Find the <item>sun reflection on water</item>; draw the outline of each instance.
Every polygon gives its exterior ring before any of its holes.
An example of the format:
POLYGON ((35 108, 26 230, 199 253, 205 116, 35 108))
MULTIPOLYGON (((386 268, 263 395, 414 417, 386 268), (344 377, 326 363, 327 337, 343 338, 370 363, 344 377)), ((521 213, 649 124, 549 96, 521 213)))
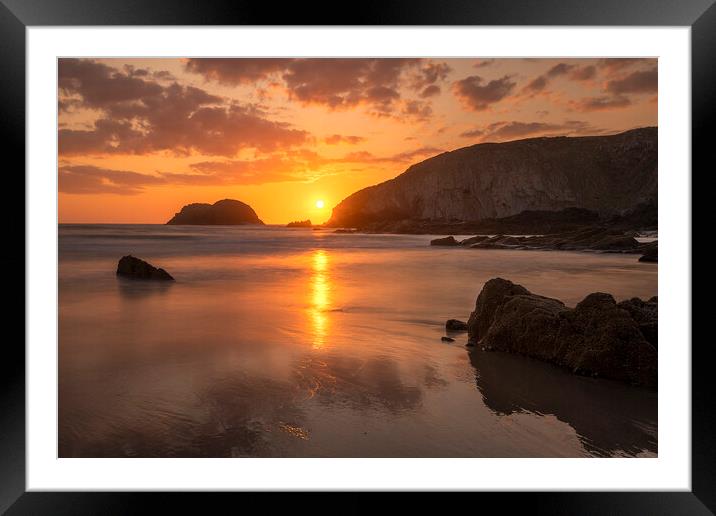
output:
POLYGON ((312 268, 311 285, 310 314, 313 333, 313 348, 318 349, 323 348, 326 342, 329 322, 326 312, 330 304, 330 280, 328 272, 329 258, 325 250, 316 250, 312 255, 311 260, 312 268))

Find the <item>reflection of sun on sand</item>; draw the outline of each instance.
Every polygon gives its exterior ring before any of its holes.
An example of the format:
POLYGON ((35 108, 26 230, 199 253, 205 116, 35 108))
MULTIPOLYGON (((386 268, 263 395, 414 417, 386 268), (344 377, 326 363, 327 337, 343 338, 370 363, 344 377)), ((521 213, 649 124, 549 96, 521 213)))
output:
POLYGON ((330 304, 329 293, 330 289, 328 271, 328 254, 323 250, 316 250, 312 255, 312 266, 311 289, 310 312, 313 335, 313 348, 318 349, 324 347, 327 333, 328 319, 325 313, 330 304))

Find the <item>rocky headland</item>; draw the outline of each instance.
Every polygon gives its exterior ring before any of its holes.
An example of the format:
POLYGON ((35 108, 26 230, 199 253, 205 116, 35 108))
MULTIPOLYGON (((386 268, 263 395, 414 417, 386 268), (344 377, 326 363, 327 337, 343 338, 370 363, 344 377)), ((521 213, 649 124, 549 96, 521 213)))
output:
POLYGON ((559 300, 534 294, 522 286, 501 278, 493 278, 486 283, 477 297, 474 310, 465 324, 452 319, 446 323, 446 331, 468 330, 468 346, 476 346, 482 350, 515 353, 555 364, 580 374, 605 378, 651 387, 657 385, 658 298, 654 297, 646 301, 636 298, 617 303, 611 295, 599 292, 590 294, 573 308, 568 308, 559 300))
POLYGON ((251 224, 264 225, 256 213, 249 205, 237 200, 229 199, 224 199, 213 204, 197 203, 186 205, 166 223, 170 225, 244 225, 251 224))
MULTIPOLYGON (((543 233, 571 230, 631 214, 639 217, 638 206, 655 206, 657 197, 657 128, 647 127, 608 136, 534 138, 502 143, 484 143, 447 152, 413 165, 392 180, 354 192, 335 207, 327 226, 373 232, 422 233, 543 233)), ((631 226, 644 225, 644 221, 632 220, 631 226)))

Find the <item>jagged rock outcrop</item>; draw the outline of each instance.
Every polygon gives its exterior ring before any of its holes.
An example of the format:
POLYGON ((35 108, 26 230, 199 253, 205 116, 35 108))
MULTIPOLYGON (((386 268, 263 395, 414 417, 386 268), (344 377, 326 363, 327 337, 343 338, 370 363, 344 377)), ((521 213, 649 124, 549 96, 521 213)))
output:
POLYGON ((657 299, 653 298, 646 302, 634 299, 617 304, 611 295, 603 293, 591 293, 573 309, 566 307, 561 301, 533 294, 522 286, 501 278, 496 278, 487 282, 478 296, 475 307, 468 321, 469 342, 483 349, 517 353, 563 366, 577 373, 598 376, 646 386, 655 386, 657 379, 657 353, 656 344, 657 322, 657 299))
POLYGON ((228 225, 263 224, 255 212, 249 205, 237 200, 229 199, 224 199, 213 204, 197 203, 190 204, 183 207, 180 212, 176 214, 166 223, 172 225, 228 225))
POLYGON ((131 279, 170 281, 175 280, 172 276, 162 268, 157 268, 145 261, 130 255, 121 258, 118 263, 116 274, 119 276, 131 279))
POLYGON ((528 210, 557 211, 575 207, 592 211, 603 217, 621 214, 641 204, 657 202, 657 127, 648 127, 608 136, 534 138, 503 143, 484 143, 441 154, 414 165, 392 180, 360 190, 345 199, 335 207, 328 225, 335 227, 362 227, 399 221, 476 221, 512 216, 528 210))

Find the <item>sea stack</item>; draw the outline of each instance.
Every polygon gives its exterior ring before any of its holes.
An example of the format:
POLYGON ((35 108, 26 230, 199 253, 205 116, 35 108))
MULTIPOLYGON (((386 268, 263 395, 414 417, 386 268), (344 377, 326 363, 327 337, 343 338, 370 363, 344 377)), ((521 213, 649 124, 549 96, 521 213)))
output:
POLYGON ((249 205, 237 200, 229 199, 225 199, 216 202, 212 205, 203 203, 194 203, 185 206, 166 223, 172 225, 246 225, 250 224, 263 225, 264 223, 259 218, 254 210, 249 205))

